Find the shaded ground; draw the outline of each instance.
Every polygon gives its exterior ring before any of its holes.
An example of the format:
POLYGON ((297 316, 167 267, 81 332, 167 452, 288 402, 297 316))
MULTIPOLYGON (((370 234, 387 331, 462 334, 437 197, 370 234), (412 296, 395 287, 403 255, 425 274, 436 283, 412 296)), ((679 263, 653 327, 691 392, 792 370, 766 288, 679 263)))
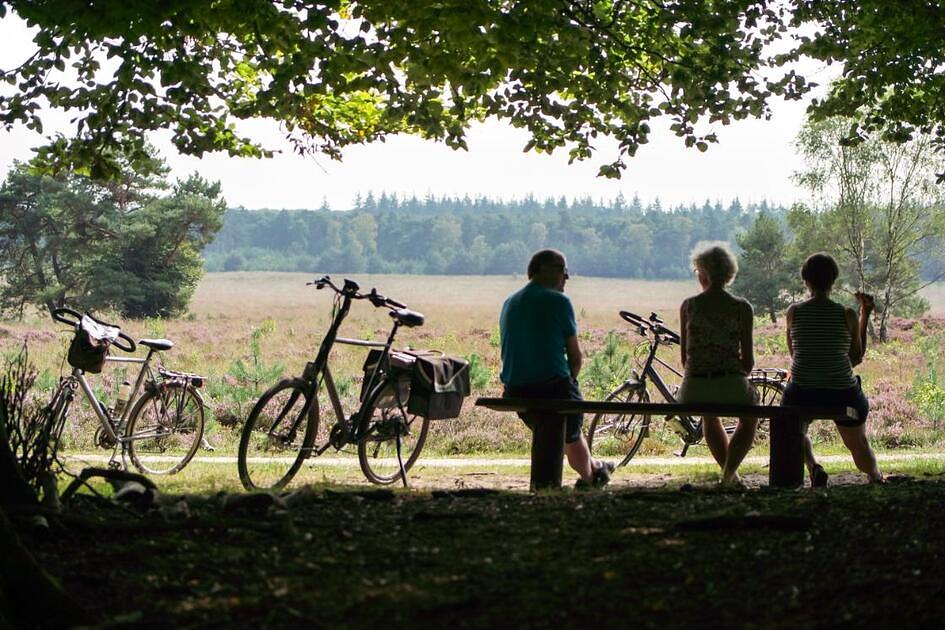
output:
POLYGON ((99 499, 84 498, 76 511, 101 521, 91 528, 72 527, 53 540, 29 543, 45 566, 72 592, 107 619, 140 627, 452 626, 483 627, 586 625, 590 618, 628 626, 914 626, 940 623, 945 607, 942 593, 945 575, 945 476, 926 474, 877 487, 858 484, 832 486, 828 491, 722 491, 708 484, 656 488, 623 486, 601 492, 538 495, 489 489, 387 491, 356 487, 308 487, 286 496, 286 509, 264 505, 227 512, 224 496, 163 497, 161 509, 138 518, 99 499))

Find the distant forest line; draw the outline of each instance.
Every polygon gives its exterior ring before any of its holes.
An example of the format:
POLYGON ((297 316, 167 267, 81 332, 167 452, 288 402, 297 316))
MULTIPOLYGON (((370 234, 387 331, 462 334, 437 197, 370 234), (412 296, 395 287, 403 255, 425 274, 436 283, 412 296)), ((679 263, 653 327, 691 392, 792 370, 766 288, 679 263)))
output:
POLYGON ((783 226, 787 208, 762 203, 743 205, 737 198, 726 205, 716 202, 663 209, 658 200, 645 205, 636 197, 629 201, 620 196, 605 205, 588 198, 504 201, 485 198, 406 198, 372 194, 358 198, 352 211, 334 211, 326 207, 314 210, 261 210, 229 209, 225 215, 222 229, 204 252, 207 271, 275 271, 428 274, 498 274, 523 273, 530 253, 545 246, 565 251, 573 273, 589 276, 664 279, 684 278, 690 275, 689 254, 699 241, 728 241, 735 247, 734 234, 749 228, 760 211, 776 217, 783 226))

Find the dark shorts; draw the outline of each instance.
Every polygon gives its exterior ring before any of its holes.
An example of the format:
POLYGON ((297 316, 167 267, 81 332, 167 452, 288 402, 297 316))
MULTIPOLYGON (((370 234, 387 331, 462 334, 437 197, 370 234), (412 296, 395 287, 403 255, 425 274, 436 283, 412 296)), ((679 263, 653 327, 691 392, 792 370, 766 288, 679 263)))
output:
MULTIPOLYGON (((560 399, 582 401, 584 400, 577 381, 570 377, 562 377, 538 384, 515 386, 506 386, 503 395, 507 398, 527 398, 560 399)), ((565 418, 566 422, 565 439, 566 443, 572 443, 580 439, 583 420, 583 414, 568 414, 565 418)), ((517 414, 530 429, 534 429, 533 424, 522 412, 517 414)))
POLYGON ((787 406, 805 406, 844 405, 856 409, 860 421, 854 424, 842 423, 846 426, 859 426, 865 423, 869 410, 869 403, 862 390, 860 385, 846 389, 811 388, 798 386, 789 382, 785 388, 782 395, 781 404, 787 406))

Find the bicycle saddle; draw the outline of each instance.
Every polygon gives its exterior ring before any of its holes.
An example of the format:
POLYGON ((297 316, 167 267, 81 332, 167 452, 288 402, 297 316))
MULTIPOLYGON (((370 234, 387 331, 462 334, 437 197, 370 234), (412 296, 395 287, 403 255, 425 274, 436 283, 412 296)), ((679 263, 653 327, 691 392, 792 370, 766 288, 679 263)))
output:
POLYGON ((174 345, 172 341, 165 339, 141 339, 138 343, 141 345, 151 348, 158 351, 170 350, 174 345))
POLYGON ((390 311, 390 316, 396 320, 400 324, 409 327, 413 327, 422 326, 424 322, 424 314, 404 308, 399 308, 390 311))

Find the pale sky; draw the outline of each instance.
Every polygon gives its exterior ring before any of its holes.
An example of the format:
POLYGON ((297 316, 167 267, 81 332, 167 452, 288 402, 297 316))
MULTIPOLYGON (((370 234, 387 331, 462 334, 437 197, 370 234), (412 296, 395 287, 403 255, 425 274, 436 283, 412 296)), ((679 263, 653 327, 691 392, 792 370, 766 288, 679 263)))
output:
MULTIPOLYGON (((151 137, 177 178, 196 171, 208 179, 220 181, 228 205, 250 208, 318 208, 325 198, 333 209, 349 209, 356 193, 385 192, 401 195, 479 195, 506 199, 521 198, 530 194, 540 199, 550 196, 581 197, 609 200, 621 192, 628 200, 636 193, 646 203, 658 197, 664 207, 708 200, 727 202, 736 197, 744 203, 767 201, 787 205, 806 196, 790 178, 803 165, 793 151, 793 141, 802 122, 806 102, 773 101, 773 119, 740 121, 728 126, 717 125, 707 128, 716 131, 720 141, 704 153, 684 147, 682 141, 668 130, 669 121, 653 122, 650 143, 640 149, 620 181, 596 177, 597 167, 617 157, 607 141, 598 144, 598 158, 568 166, 566 150, 550 156, 521 152, 527 141, 526 133, 494 120, 471 128, 468 137, 469 151, 455 151, 441 144, 405 136, 388 138, 387 142, 348 148, 341 163, 322 156, 300 157, 294 154, 273 121, 253 120, 240 127, 282 154, 268 160, 230 158, 220 153, 199 158, 179 155, 163 133, 151 137)), ((9 16, 0 21, 0 68, 11 68, 31 52, 31 36, 22 22, 9 16)), ((29 160, 32 148, 43 144, 43 137, 22 127, 9 132, 0 130, 0 172, 5 174, 14 160, 29 160)), ((67 129, 66 117, 47 117, 45 133, 67 129)), ((826 85, 826 72, 806 72, 805 77, 826 85)))

